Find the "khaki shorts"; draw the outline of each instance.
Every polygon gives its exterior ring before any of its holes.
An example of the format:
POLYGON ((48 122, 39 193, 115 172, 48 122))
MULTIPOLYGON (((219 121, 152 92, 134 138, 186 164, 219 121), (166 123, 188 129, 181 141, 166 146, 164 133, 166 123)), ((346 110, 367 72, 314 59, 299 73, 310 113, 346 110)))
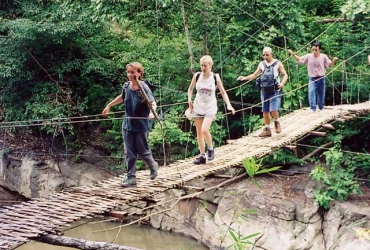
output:
POLYGON ((216 114, 204 114, 204 115, 193 112, 192 114, 192 118, 194 119, 201 118, 203 119, 205 117, 214 119, 216 116, 216 114))

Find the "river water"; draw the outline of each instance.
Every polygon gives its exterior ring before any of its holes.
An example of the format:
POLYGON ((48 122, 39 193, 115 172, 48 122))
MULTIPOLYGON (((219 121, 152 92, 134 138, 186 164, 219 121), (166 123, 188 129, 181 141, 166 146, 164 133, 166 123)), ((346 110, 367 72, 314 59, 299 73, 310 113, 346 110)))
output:
MULTIPOLYGON (((80 221, 75 224, 69 229, 64 232, 64 236, 89 240, 93 241, 108 242, 117 244, 141 249, 152 250, 209 250, 206 246, 194 240, 181 236, 158 230, 150 227, 133 225, 118 229, 119 224, 117 222, 101 221, 96 220, 90 221, 84 220, 86 221, 80 221)), ((51 245, 33 241, 16 248, 18 250, 65 250, 76 249, 74 248, 64 247, 51 245)))

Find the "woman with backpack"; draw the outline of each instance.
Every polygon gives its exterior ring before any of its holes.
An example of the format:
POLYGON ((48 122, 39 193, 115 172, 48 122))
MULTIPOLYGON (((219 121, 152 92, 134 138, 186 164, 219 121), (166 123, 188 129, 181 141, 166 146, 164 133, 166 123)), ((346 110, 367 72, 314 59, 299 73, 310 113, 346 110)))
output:
POLYGON ((260 76, 257 82, 259 86, 261 98, 264 123, 265 125, 263 131, 258 137, 271 137, 270 118, 270 112, 274 120, 275 132, 280 134, 281 130, 281 125, 279 119, 279 111, 280 107, 281 91, 288 79, 288 76, 284 67, 282 63, 278 60, 273 58, 272 48, 266 46, 263 50, 263 56, 264 60, 260 62, 255 72, 247 76, 240 76, 236 79, 239 81, 247 81, 252 80, 260 76), (280 83, 279 75, 284 75, 282 80, 280 83))
POLYGON ((196 158, 193 163, 197 165, 202 164, 206 164, 205 145, 205 140, 207 144, 207 155, 208 161, 214 160, 214 151, 212 137, 209 130, 214 118, 216 117, 217 109, 216 89, 219 90, 226 104, 228 110, 235 114, 235 111, 230 102, 219 75, 212 72, 213 61, 211 56, 207 55, 200 58, 201 73, 194 74, 188 90, 188 103, 190 111, 195 122, 198 144, 200 153, 200 157, 196 158), (193 103, 192 101, 192 97, 194 86, 196 89, 196 96, 193 103))
POLYGON ((153 95, 148 85, 142 79, 144 72, 143 66, 138 62, 133 62, 126 65, 126 72, 129 80, 128 84, 123 87, 121 94, 120 94, 106 105, 101 115, 105 116, 109 114, 110 108, 124 102, 125 106, 125 115, 122 126, 122 133, 124 141, 124 146, 127 169, 127 174, 121 185, 121 186, 125 188, 137 185, 136 176, 136 167, 138 156, 138 154, 141 158, 150 169, 150 179, 153 180, 157 177, 158 168, 158 164, 154 159, 148 144, 148 136, 151 125, 151 120, 154 116, 145 99, 144 95, 141 91, 141 87, 150 102, 154 111, 156 110, 156 103, 153 95))

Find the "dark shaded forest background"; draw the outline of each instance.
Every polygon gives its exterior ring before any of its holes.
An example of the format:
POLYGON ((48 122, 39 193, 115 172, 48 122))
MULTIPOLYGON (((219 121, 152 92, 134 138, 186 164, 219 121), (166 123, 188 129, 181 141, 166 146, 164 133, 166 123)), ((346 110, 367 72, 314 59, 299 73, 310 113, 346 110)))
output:
MULTIPOLYGON (((156 87, 155 94, 159 105, 158 112, 163 119, 162 123, 155 122, 150 137, 150 142, 156 158, 171 161, 193 155, 198 152, 193 126, 183 117, 187 106, 187 89, 193 73, 199 70, 199 57, 209 53, 214 59, 214 72, 219 73, 233 105, 238 112, 233 116, 227 115, 221 96, 219 96, 219 114, 211 129, 217 147, 229 139, 234 139, 247 134, 261 126, 261 111, 259 95, 253 81, 247 84, 235 81, 238 76, 253 73, 261 59, 263 46, 268 46, 273 49, 275 57, 283 62, 290 78, 283 97, 282 114, 307 106, 307 68, 296 64, 287 51, 291 49, 302 55, 309 52, 313 41, 321 41, 323 54, 340 59, 334 67, 328 69, 326 105, 363 102, 370 99, 370 70, 367 60, 370 50, 369 1, 319 0, 247 1, 233 0, 172 1, 84 0, 78 1, 66 0, 0 1, 0 101, 2 112, 2 132, 22 133, 26 130, 36 136, 49 139, 53 150, 76 159, 83 148, 87 146, 99 147, 120 164, 122 153, 121 123, 123 107, 119 105, 112 109, 113 113, 107 118, 102 118, 100 114, 107 103, 121 92, 121 87, 126 80, 125 65, 133 61, 140 61, 145 66, 145 78, 150 80, 156 87)), ((347 142, 347 147, 358 152, 369 150, 369 135, 362 132, 369 128, 369 116, 344 130, 339 141, 347 142)), ((317 146, 325 142, 319 141, 317 146)))

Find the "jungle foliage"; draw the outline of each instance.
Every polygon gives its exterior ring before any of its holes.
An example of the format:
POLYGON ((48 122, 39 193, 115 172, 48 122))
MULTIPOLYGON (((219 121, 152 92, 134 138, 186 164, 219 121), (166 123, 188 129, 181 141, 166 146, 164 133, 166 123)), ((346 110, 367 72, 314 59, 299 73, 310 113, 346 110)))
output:
MULTIPOLYGON (((0 100, 3 120, 14 127, 42 121, 41 133, 66 137, 70 147, 80 148, 81 135, 91 128, 100 130, 103 135, 111 141, 108 148, 112 155, 119 155, 122 148, 122 139, 120 133, 122 106, 116 106, 109 120, 101 120, 99 116, 106 103, 120 93, 122 85, 125 80, 125 64, 138 60, 145 66, 145 77, 153 82, 157 87, 155 94, 160 106, 158 112, 165 118, 161 123, 155 122, 151 135, 150 142, 157 159, 162 159, 166 148, 165 162, 171 161, 194 155, 197 151, 194 128, 184 117, 187 99, 186 92, 194 71, 199 71, 199 58, 204 54, 211 54, 215 62, 214 71, 220 74, 237 113, 234 117, 226 114, 221 96, 218 96, 220 113, 212 128, 216 146, 223 144, 226 139, 238 138, 251 132, 261 125, 259 95, 254 83, 244 84, 236 81, 237 76, 251 74, 261 59, 263 46, 271 46, 275 57, 283 62, 290 78, 285 90, 282 106, 284 113, 307 105, 307 69, 297 65, 286 50, 291 49, 302 55, 310 51, 312 41, 317 40, 323 44, 323 50, 330 58, 339 57, 339 62, 328 70, 327 85, 327 105, 368 101, 370 90, 367 57, 370 45, 369 6, 368 1, 320 0, 284 0, 280 1, 212 0, 194 1, 170 0, 142 1, 112 0, 18 0, 20 1, 0 1, 0 100), (58 131, 46 121, 61 121, 58 131), (90 122, 70 123, 72 117, 77 120, 83 117, 90 122)), ((356 150, 361 151, 367 145, 361 144, 356 150)), ((357 137, 365 134, 359 129, 357 137)))

